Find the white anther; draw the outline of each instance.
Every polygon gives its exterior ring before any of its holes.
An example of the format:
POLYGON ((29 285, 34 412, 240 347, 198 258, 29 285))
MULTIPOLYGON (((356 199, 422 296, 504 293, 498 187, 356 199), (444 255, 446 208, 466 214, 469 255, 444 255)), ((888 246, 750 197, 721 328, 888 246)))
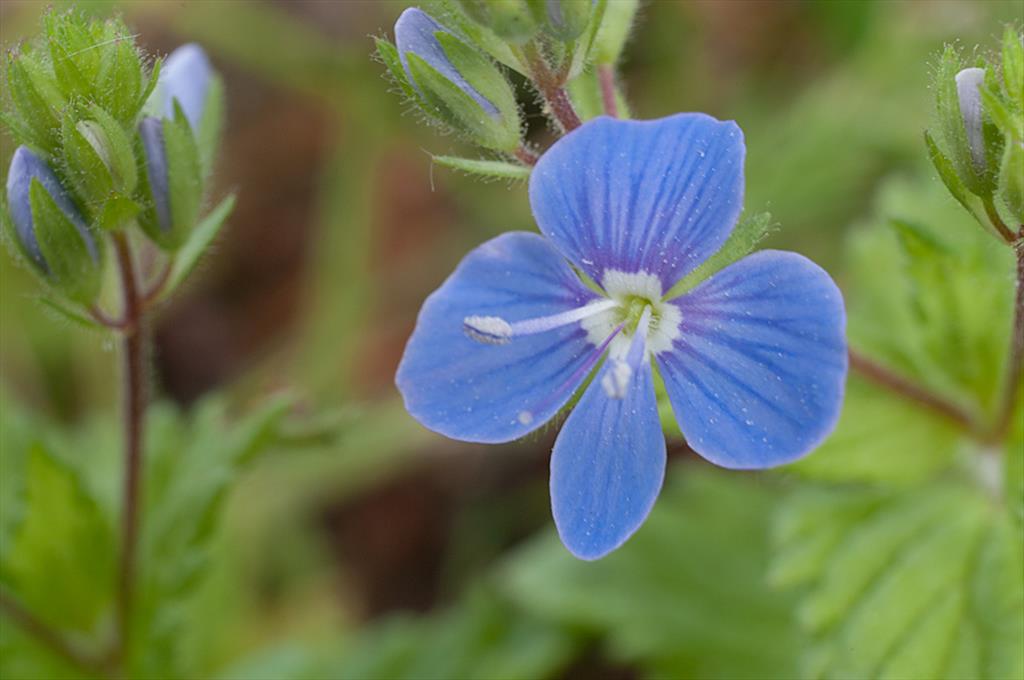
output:
POLYGON ((625 398, 633 373, 633 369, 627 362, 615 359, 612 359, 613 364, 610 368, 604 375, 602 379, 602 386, 609 398, 617 399, 621 399, 625 398))
POLYGON ((463 319, 464 332, 472 339, 482 343, 498 345, 509 343, 513 333, 511 325, 501 317, 489 316, 470 316, 463 319))

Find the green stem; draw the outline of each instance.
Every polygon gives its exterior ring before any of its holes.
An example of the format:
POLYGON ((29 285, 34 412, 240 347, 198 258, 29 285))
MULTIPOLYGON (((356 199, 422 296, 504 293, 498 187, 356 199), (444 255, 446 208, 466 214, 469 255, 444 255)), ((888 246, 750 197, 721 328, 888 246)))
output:
POLYGON ((614 67, 608 64, 598 64, 597 70, 604 110, 607 115, 614 117, 619 117, 615 81, 614 67))
POLYGON ((989 441, 995 442, 1004 440, 1010 428, 1021 390, 1021 383, 1024 378, 1024 236, 1014 243, 1017 265, 1016 293, 1010 345, 1006 367, 1006 374, 1003 384, 1003 391, 999 410, 991 431, 989 441))
POLYGON ((123 670, 127 660, 134 603, 134 591, 136 572, 136 559, 139 525, 143 451, 143 432, 145 408, 144 336, 142 326, 142 302, 130 244, 125 233, 116 233, 113 237, 120 273, 123 298, 125 327, 122 331, 124 447, 124 463, 121 546, 117 596, 117 656, 123 670))
POLYGON ((1013 244, 1017 238, 1003 220, 999 214, 994 202, 993 196, 990 194, 982 198, 982 202, 987 216, 991 224, 1007 243, 1013 244))
POLYGON ((547 103, 552 114, 566 133, 578 128, 582 123, 572 104, 567 92, 564 88, 564 79, 553 73, 547 62, 535 44, 531 43, 524 47, 523 55, 530 70, 532 80, 547 103))

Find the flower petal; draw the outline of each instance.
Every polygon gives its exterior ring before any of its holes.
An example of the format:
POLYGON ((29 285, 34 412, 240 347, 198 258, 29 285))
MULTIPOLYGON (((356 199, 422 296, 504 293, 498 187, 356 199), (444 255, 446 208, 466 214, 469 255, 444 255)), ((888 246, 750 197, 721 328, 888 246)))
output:
POLYGON ((720 122, 702 113, 680 114, 654 121, 626 121, 603 117, 593 119, 559 141, 540 158, 531 175, 529 191, 533 213, 541 231, 552 239, 560 250, 599 284, 608 268, 630 273, 644 271, 659 276, 664 292, 721 247, 735 224, 742 209, 744 144, 742 132, 734 122, 720 122))
POLYGON ((605 388, 605 379, 614 368, 614 362, 607 360, 599 375, 594 379, 567 420, 556 441, 552 455, 550 487, 553 516, 563 543, 576 557, 589 560, 598 559, 619 547, 641 526, 652 508, 663 482, 666 458, 666 445, 659 418, 651 368, 647 361, 634 373, 623 398, 609 398, 605 388))
POLYGON ((179 47, 170 54, 161 69, 159 86, 163 97, 163 116, 174 119, 174 101, 177 100, 194 131, 198 131, 206 103, 211 77, 213 70, 205 51, 194 42, 179 47))
POLYGON ((728 267, 674 302, 682 312, 680 335, 673 343, 673 350, 657 355, 667 391, 681 429, 691 448, 713 463, 730 468, 763 468, 787 463, 811 451, 833 430, 841 408, 848 362, 845 335, 845 311, 841 294, 827 273, 800 254, 763 250, 728 267))
POLYGON ((594 350, 579 322, 538 334, 515 337, 506 344, 487 344, 469 338, 464 331, 464 319, 471 316, 499 316, 511 323, 572 310, 598 297, 586 288, 558 252, 540 235, 514 231, 495 238, 469 253, 448 280, 425 301, 395 379, 409 413, 427 428, 457 440, 494 443, 513 440, 541 426, 559 411, 585 377, 585 370, 576 376, 594 350))

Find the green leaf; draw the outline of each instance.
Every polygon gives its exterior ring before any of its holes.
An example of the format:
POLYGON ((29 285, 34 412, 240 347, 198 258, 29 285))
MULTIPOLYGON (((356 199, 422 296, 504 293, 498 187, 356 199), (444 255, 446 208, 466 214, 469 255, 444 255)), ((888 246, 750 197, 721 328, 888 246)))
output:
POLYGON ((1008 138, 1004 150, 1000 173, 1000 196, 1013 216, 1020 224, 1024 224, 1024 139, 1014 139, 1008 138))
POLYGON ((60 146, 60 135, 61 125, 52 108, 39 91, 26 66, 27 59, 10 58, 7 70, 8 86, 17 114, 10 116, 11 128, 20 130, 25 139, 20 140, 53 154, 60 146))
POLYGON ((1021 34, 1011 26, 1007 25, 1004 31, 1002 53, 1002 69, 1004 88, 1012 104, 1019 112, 1024 111, 1024 41, 1021 34))
POLYGON ((785 469, 811 478, 832 481, 878 482, 901 485, 923 481, 948 467, 963 444, 961 429, 900 396, 852 374, 848 383, 842 415, 834 433, 810 455, 785 469))
POLYGON ((26 451, 24 519, 1 558, 4 578, 27 608, 43 621, 61 630, 71 629, 92 633, 112 601, 116 547, 113 531, 95 500, 89 495, 75 471, 37 439, 26 451))
POLYGON ((734 229, 726 242, 718 251, 680 281, 665 295, 666 299, 677 297, 691 290, 717 272, 747 255, 772 231, 773 225, 769 212, 744 215, 734 229))
POLYGON ((359 678, 387 678, 391 680, 412 680, 424 678, 470 678, 508 680, 551 677, 568 663, 576 646, 573 636, 558 626, 518 611, 488 590, 476 588, 463 601, 447 611, 427 617, 396 616, 374 626, 358 636, 341 655, 341 660, 320 672, 323 677, 359 678))
POLYGON ((1024 582, 1020 578, 1024 549, 1019 532, 1011 529, 1005 513, 977 491, 949 483, 904 493, 888 494, 864 490, 810 489, 796 492, 780 509, 774 533, 778 554, 774 571, 776 583, 804 583, 798 613, 802 625, 815 641, 803 654, 802 670, 805 677, 955 678, 960 677, 1017 677, 1024 673, 1024 648, 1018 644, 1024 629, 1024 582), (809 543, 824 546, 815 552, 806 550, 809 543), (797 574, 799 578, 778 578, 778 574, 797 574))
POLYGON ((433 162, 442 166, 462 171, 468 174, 487 177, 517 180, 525 180, 530 176, 531 168, 522 165, 501 161, 482 159, 470 159, 452 156, 432 156, 433 162))
POLYGON ((204 183, 209 177, 213 169, 214 161, 220 144, 220 140, 225 119, 225 99, 223 82, 219 75, 213 74, 210 80, 209 86, 203 111, 196 134, 196 142, 202 168, 202 179, 204 183))
POLYGON ((763 577, 768 563, 768 519, 779 494, 769 485, 744 476, 720 472, 695 465, 670 465, 668 483, 648 521, 621 549, 597 562, 582 562, 569 555, 552 531, 514 556, 502 575, 512 597, 529 612, 600 637, 613 660, 638 666, 644 673, 657 677, 743 678, 792 677, 801 640, 791 616, 792 600, 768 588, 763 577))
POLYGON ((898 374, 959 405, 983 420, 992 412, 999 397, 1011 328, 1014 262, 1012 250, 981 233, 963 213, 951 209, 938 184, 896 178, 884 184, 876 202, 875 217, 851 230, 847 243, 846 299, 848 316, 848 335, 852 346, 898 374))
POLYGON ((233 193, 221 201, 192 231, 188 239, 175 255, 168 281, 161 294, 161 299, 167 299, 175 292, 194 270, 200 259, 207 251, 219 233, 234 207, 236 198, 233 193))

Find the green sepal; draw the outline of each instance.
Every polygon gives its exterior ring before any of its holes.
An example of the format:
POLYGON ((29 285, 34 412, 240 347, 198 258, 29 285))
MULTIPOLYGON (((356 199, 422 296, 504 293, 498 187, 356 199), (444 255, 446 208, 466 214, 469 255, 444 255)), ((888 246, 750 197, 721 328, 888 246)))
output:
POLYGON ((621 55, 630 34, 634 20, 639 4, 639 0, 616 0, 607 3, 601 22, 594 41, 592 56, 594 61, 599 64, 615 64, 621 55))
POLYGON ((470 159, 452 156, 432 156, 433 162, 438 165, 457 170, 473 175, 484 177, 517 180, 527 180, 532 169, 523 165, 502 161, 482 159, 470 159))
POLYGON ((102 282, 102 242, 96 241, 96 261, 92 256, 84 239, 78 229, 57 205, 54 200, 38 180, 33 178, 30 187, 30 203, 35 233, 43 257, 49 269, 49 275, 45 277, 50 284, 70 299, 81 304, 90 304, 97 298, 102 282))
POLYGON ((135 200, 123 195, 115 195, 106 201, 96 218, 96 223, 99 228, 108 231, 114 231, 124 228, 141 213, 142 208, 135 200))
POLYGON ((465 14, 477 23, 488 28, 500 38, 513 43, 524 43, 535 35, 539 27, 533 11, 526 0, 455 0, 465 14))
POLYGON ((929 132, 925 130, 924 137, 930 159, 940 178, 951 194, 978 222, 985 229, 999 240, 1003 241, 1002 237, 992 225, 988 219, 981 201, 967 189, 950 160, 941 150, 929 132))
POLYGON ((40 90, 26 65, 27 59, 10 58, 8 65, 7 74, 9 89, 16 113, 9 116, 9 128, 23 136, 22 141, 53 156, 60 147, 60 134, 61 124, 56 115, 54 109, 46 99, 40 90))
POLYGON ((1024 116, 1020 113, 1014 113, 1001 95, 1000 85, 993 71, 989 70, 986 74, 986 81, 980 89, 982 105, 986 115, 990 118, 1000 137, 1005 135, 1024 140, 1024 116))
POLYGON ((65 304, 57 298, 43 296, 39 298, 39 302, 48 310, 62 319, 73 323, 78 326, 92 330, 105 330, 105 327, 89 316, 79 311, 75 307, 65 304))
POLYGON ((437 12, 430 12, 436 16, 444 16, 446 21, 455 32, 462 36, 471 44, 482 50, 500 63, 522 74, 526 75, 530 71, 519 55, 519 51, 507 41, 498 36, 489 28, 471 19, 454 5, 454 0, 437 0, 437 12))
POLYGON ((1008 138, 1004 148, 999 180, 999 195, 1018 224, 1024 224, 1024 140, 1008 138))
POLYGON ((229 195, 218 204, 192 231, 188 239, 175 255, 167 282, 161 291, 160 299, 167 299, 175 292, 194 270, 200 259, 215 239, 233 210, 236 200, 234 195, 229 195))
POLYGON ((127 126, 133 122, 141 108, 140 95, 143 89, 143 66, 137 49, 125 30, 125 34, 115 36, 115 41, 104 53, 105 58, 98 81, 101 85, 98 92, 100 104, 121 124, 127 126))
POLYGON ((582 35, 588 26, 591 16, 593 0, 528 0, 536 21, 542 26, 545 33, 555 40, 563 42, 572 42, 582 35), (557 21, 553 19, 551 9, 554 4, 556 13, 561 18, 557 21))
POLYGON ((410 83, 401 62, 397 47, 387 39, 378 37, 374 39, 378 56, 387 69, 391 78, 399 87, 404 95, 413 101, 422 104, 422 99, 410 83))
POLYGON ((770 213, 764 212, 743 216, 733 230, 725 244, 715 253, 671 288, 663 298, 667 300, 683 295, 722 269, 750 253, 772 230, 774 226, 770 213))
POLYGON ((582 73, 591 59, 593 47, 604 18, 605 12, 610 0, 598 0, 594 4, 592 14, 584 32, 577 40, 569 44, 569 51, 572 60, 568 73, 568 79, 574 79, 582 73))
MULTIPOLYGON (((139 225, 151 240, 165 251, 173 252, 185 243, 195 225, 202 197, 201 163, 191 127, 179 104, 175 102, 174 118, 161 120, 168 185, 167 189, 170 214, 169 230, 161 227, 152 198, 152 191, 146 163, 142 163, 142 181, 140 185, 149 203, 139 217, 139 225)), ((140 148, 139 158, 146 157, 140 148)))
POLYGON ((1019 112, 1024 111, 1024 37, 1011 27, 1007 26, 1004 32, 1002 52, 1002 65, 1003 85, 1012 105, 1019 112))
POLYGON ((74 102, 79 99, 86 100, 92 100, 94 92, 93 84, 82 72, 79 67, 80 62, 72 58, 63 44, 58 40, 51 39, 49 43, 53 71, 62 94, 69 102, 74 102))
POLYGON ((63 156, 67 165, 66 175, 76 192, 85 200, 86 206, 91 212, 105 201, 113 191, 113 182, 110 171, 104 158, 98 150, 106 146, 105 136, 99 126, 85 120, 76 124, 74 116, 65 116, 62 125, 62 135, 63 156))
MULTIPOLYGON (((510 152, 519 146, 519 131, 518 114, 511 125, 501 113, 501 109, 497 102, 492 102, 499 111, 498 117, 488 114, 473 98, 414 53, 410 52, 407 57, 410 72, 423 96, 427 112, 442 122, 466 136, 473 142, 486 148, 510 152)), ((465 66, 473 58, 466 58, 465 51, 472 51, 468 47, 464 50, 448 49, 459 40, 454 38, 446 46, 442 40, 444 34, 440 32, 436 35, 457 69, 456 58, 465 66)), ((497 70, 483 56, 474 53, 477 63, 472 70, 484 63, 487 68, 497 70)), ((462 71, 463 77, 471 83, 470 74, 462 71)))
POLYGON ((471 87, 498 110, 508 136, 516 139, 513 148, 518 147, 520 128, 519 111, 514 92, 505 77, 488 58, 450 33, 440 31, 435 36, 452 65, 462 76, 471 87))
POLYGON ((956 76, 964 67, 961 57, 954 47, 947 46, 941 58, 935 79, 936 103, 938 122, 951 164, 966 189, 975 195, 985 195, 986 183, 975 167, 972 158, 964 121, 961 112, 956 81, 956 76))
POLYGON ((201 176, 203 183, 210 176, 219 146, 225 118, 225 102, 223 80, 214 72, 210 78, 204 107, 195 136, 202 171, 201 176))
MULTIPOLYGON (((144 87, 140 93, 136 105, 137 112, 141 112, 145 111, 150 103, 152 94, 159 83, 159 78, 163 61, 158 58, 154 62, 144 87)), ((158 117, 162 115, 162 111, 154 111, 152 114, 158 117)), ((155 108, 155 101, 153 105, 155 108)))
POLYGON ((137 168, 137 162, 133 151, 132 142, 124 127, 109 113, 98 105, 93 105, 88 109, 95 122, 104 133, 106 144, 106 153, 101 155, 107 163, 112 178, 114 191, 124 194, 130 194, 135 190, 138 181, 137 168))

